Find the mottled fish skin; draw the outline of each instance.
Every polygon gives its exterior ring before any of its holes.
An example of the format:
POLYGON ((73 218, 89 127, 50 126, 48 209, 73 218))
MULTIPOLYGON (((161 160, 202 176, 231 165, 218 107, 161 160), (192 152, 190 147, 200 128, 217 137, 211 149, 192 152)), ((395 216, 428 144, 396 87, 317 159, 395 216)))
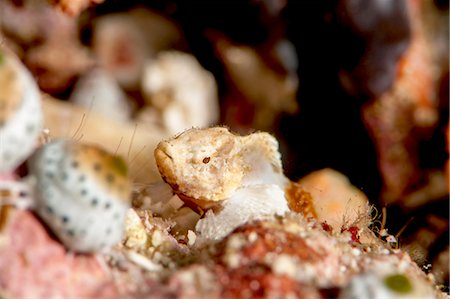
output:
POLYGON ((128 179, 126 165, 122 159, 110 154, 95 146, 81 144, 68 140, 58 140, 42 146, 29 160, 30 173, 37 178, 36 193, 36 211, 68 249, 78 252, 97 252, 114 245, 121 241, 123 235, 125 215, 130 206, 131 184, 128 179))
POLYGON ((160 142, 154 152, 157 165, 162 177, 182 199, 187 198, 204 207, 209 202, 218 202, 230 197, 236 190, 243 186, 259 184, 278 184, 283 189, 287 181, 283 173, 280 154, 278 150, 278 142, 273 136, 264 132, 258 132, 245 136, 239 136, 222 127, 214 127, 203 129, 194 128, 185 131, 176 137, 160 142))
POLYGON ((43 116, 42 116, 40 95, 38 87, 29 71, 24 67, 18 59, 8 52, 0 49, 0 174, 11 172, 21 164, 31 153, 34 149, 37 140, 42 129, 43 116))

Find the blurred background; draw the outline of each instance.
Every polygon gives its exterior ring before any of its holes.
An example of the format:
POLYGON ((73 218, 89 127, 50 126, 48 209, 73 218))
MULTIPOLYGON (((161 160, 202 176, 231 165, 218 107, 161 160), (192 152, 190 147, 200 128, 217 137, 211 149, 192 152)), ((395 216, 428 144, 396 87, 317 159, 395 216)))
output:
MULTIPOLYGON (((449 146, 449 2, 438 0, 320 0, 308 1, 286 0, 235 0, 231 1, 169 0, 52 0, 0 0, 0 43, 15 52, 33 73, 42 91, 62 103, 95 112, 118 126, 139 126, 159 138, 166 138, 193 126, 225 125, 242 134, 260 130, 268 131, 279 139, 286 174, 294 181, 316 169, 333 168, 348 176, 352 183, 363 191, 380 212, 385 206, 388 232, 399 237, 400 243, 420 265, 434 272, 440 282, 448 284, 449 246, 449 146)), ((59 129, 50 116, 46 121, 51 134, 59 129)), ((87 129, 98 136, 102 134, 95 124, 87 129)))

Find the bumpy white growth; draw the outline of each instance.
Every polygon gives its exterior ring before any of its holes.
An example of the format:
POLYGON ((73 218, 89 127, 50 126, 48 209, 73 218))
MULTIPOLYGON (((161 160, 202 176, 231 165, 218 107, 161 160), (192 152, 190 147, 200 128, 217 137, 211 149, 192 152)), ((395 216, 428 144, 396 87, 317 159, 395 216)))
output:
MULTIPOLYGON (((69 249, 80 252, 89 252, 98 251, 116 244, 121 240, 124 229, 124 219, 129 206, 128 199, 123 197, 128 193, 125 189, 129 188, 126 181, 116 175, 113 181, 105 182, 110 174, 115 173, 112 164, 105 163, 96 155, 85 155, 83 159, 76 155, 91 150, 93 146, 76 147, 72 141, 60 140, 45 145, 36 152, 29 161, 30 173, 37 178, 36 193, 36 211, 65 245, 69 249), (121 184, 119 191, 116 184, 121 184)), ((105 157, 104 152, 100 156, 105 157)))
POLYGON ((105 71, 101 69, 94 69, 82 77, 77 83, 71 95, 70 100, 74 103, 87 109, 95 111, 109 118, 121 122, 129 121, 131 117, 131 107, 125 94, 119 86, 115 79, 105 71))
POLYGON ((265 184, 261 185, 254 185, 240 188, 229 198, 223 202, 222 210, 215 215, 210 209, 204 218, 197 222, 196 229, 202 237, 214 240, 220 240, 226 236, 239 226, 250 221, 263 219, 273 215, 283 215, 289 210, 283 191, 279 186, 271 184, 265 184))
POLYGON ((212 125, 218 121, 219 117, 219 110, 216 84, 213 75, 201 67, 193 56, 185 53, 173 51, 167 51, 159 54, 156 59, 148 62, 145 68, 142 83, 143 93, 153 107, 160 111, 162 125, 171 135, 192 127, 206 127, 212 125))
POLYGON ((19 60, 9 53, 0 49, 0 174, 9 172, 13 170, 21 163, 22 163, 33 150, 38 137, 42 128, 42 116, 39 91, 37 85, 28 70, 21 64, 19 60))

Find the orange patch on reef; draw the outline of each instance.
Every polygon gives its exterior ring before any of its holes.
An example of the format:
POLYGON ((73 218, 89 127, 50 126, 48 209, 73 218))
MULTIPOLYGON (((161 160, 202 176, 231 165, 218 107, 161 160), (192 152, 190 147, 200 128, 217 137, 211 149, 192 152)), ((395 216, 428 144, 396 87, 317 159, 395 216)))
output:
POLYGON ((300 184, 292 182, 286 187, 285 193, 287 198, 288 205, 291 210, 295 212, 304 214, 306 216, 317 218, 316 212, 313 205, 313 199, 310 193, 303 189, 300 184))

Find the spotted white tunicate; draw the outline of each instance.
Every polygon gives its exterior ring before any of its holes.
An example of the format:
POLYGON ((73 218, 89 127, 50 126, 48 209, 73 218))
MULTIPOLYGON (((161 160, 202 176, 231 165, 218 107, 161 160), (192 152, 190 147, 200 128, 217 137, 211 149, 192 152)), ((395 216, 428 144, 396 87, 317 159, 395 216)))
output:
POLYGON ((79 252, 96 252, 120 242, 123 235, 125 215, 130 206, 131 184, 127 177, 126 165, 122 159, 106 152, 96 146, 80 144, 67 140, 59 140, 47 144, 40 148, 29 160, 30 173, 36 177, 36 211, 68 249, 79 252))
POLYGON ((40 103, 40 95, 37 85, 29 72, 22 64, 19 60, 10 53, 0 49, 0 174, 12 171, 22 163, 32 152, 42 128, 42 113, 40 103))

